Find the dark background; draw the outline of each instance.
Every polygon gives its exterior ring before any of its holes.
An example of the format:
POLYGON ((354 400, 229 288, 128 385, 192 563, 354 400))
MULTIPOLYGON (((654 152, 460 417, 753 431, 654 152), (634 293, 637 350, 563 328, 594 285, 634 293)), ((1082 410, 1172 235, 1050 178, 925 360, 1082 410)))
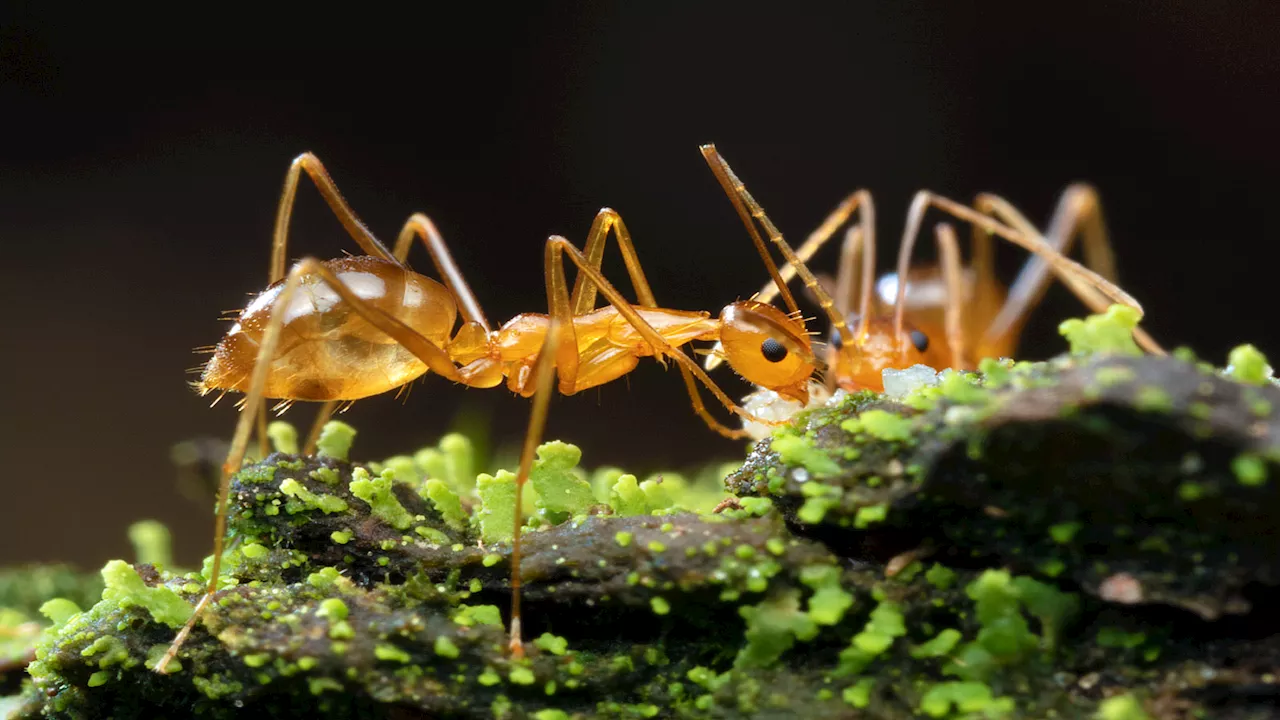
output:
MULTIPOLYGON (((659 300, 670 307, 711 310, 752 293, 766 277, 735 214, 696 150, 714 140, 784 232, 799 241, 848 190, 867 186, 878 198, 883 266, 889 263, 911 193, 926 187, 965 202, 983 189, 1003 194, 1041 225, 1067 183, 1085 179, 1099 187, 1125 285, 1148 308, 1147 328, 1168 346, 1189 345, 1217 364, 1240 341, 1280 354, 1280 332, 1271 317, 1280 108, 1280 7, 1272 0, 1167 0, 1159 3, 959 4, 852 3, 843 5, 517 4, 355 18, 317 12, 274 19, 216 4, 202 16, 86 16, 83 10, 7 3, 0 20, 0 243, 3 248, 3 504, 0 508, 0 561, 71 559, 92 567, 128 552, 124 529, 137 518, 160 517, 174 528, 180 560, 191 564, 208 549, 208 505, 182 498, 168 451, 177 440, 229 435, 236 416, 228 402, 211 409, 187 387, 196 346, 214 343, 227 328, 217 317, 265 285, 271 225, 287 163, 303 149, 317 152, 363 220, 387 242, 415 209, 435 218, 493 321, 545 308, 541 245, 552 232, 581 243, 595 211, 607 204, 623 212, 659 300)), ((553 403, 549 434, 584 446, 587 465, 620 464, 640 472, 735 456, 740 447, 709 432, 688 408, 678 376, 647 362, 624 381, 553 403)), ((464 405, 489 414, 497 441, 519 442, 529 405, 503 390, 466 390, 429 376, 403 405, 389 396, 361 402, 345 418, 361 429, 356 455, 377 458, 433 442, 464 405)), ((331 256, 355 248, 309 186, 303 185, 292 231, 293 252, 331 256)), ((1066 292, 1054 291, 1024 334, 1023 355, 1040 358, 1064 349, 1055 324, 1082 309, 1066 292)), ((1023 255, 1002 248, 1004 276, 1011 279, 1023 255)), ((735 396, 745 388, 725 370, 718 376, 735 396)), ((300 406, 286 417, 305 427, 312 410, 300 406)), ((605 271, 622 281, 622 264, 612 257, 605 271)), ((429 267, 419 247, 411 260, 429 267)))

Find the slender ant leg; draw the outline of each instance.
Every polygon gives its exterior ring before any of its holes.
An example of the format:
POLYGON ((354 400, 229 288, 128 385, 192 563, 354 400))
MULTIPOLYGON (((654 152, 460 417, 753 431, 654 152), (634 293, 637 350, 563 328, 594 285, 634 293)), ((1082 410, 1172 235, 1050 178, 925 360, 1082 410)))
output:
POLYGON ((528 480, 537 447, 541 443, 553 390, 555 352, 563 327, 558 319, 553 318, 535 364, 532 381, 536 388, 534 394, 530 418, 520 459, 515 488, 515 520, 511 559, 512 610, 511 615, 509 649, 515 658, 524 657, 524 648, 522 640, 521 605, 522 573, 521 575, 523 489, 528 480))
POLYGON ((304 258, 293 265, 280 292, 273 301, 270 317, 263 333, 242 410, 227 458, 223 465, 217 503, 213 558, 206 590, 189 619, 155 667, 156 672, 163 672, 176 655, 218 587, 225 542, 230 481, 243 462, 249 437, 258 414, 255 409, 261 404, 271 364, 284 327, 285 311, 305 277, 313 276, 326 285, 363 318, 418 357, 434 372, 456 382, 467 384, 467 378, 458 371, 447 353, 397 319, 370 305, 353 292, 319 261, 313 258, 304 258))
MULTIPOLYGON (((875 211, 870 191, 859 189, 846 197, 808 237, 794 255, 802 263, 807 263, 853 215, 861 208, 860 220, 847 231, 842 245, 840 267, 836 292, 836 312, 847 319, 855 293, 860 295, 859 310, 861 317, 857 336, 861 337, 869 320, 871 289, 874 284, 875 211), (864 243, 866 250, 859 287, 854 285, 852 268, 864 243)), ((754 297, 757 301, 770 303, 781 292, 772 279, 754 297)), ((722 363, 718 342, 704 361, 704 369, 713 370, 722 363)), ((797 274, 794 263, 789 262, 780 268, 778 274, 784 283, 789 283, 797 274)))
MULTIPOLYGON (((978 211, 927 191, 919 191, 912 202, 900 250, 897 271, 900 277, 904 277, 909 267, 910 256, 925 213, 931 206, 980 228, 984 231, 1000 237, 1044 259, 1054 273, 1064 280, 1094 312, 1104 312, 1110 302, 1130 306, 1142 314, 1142 308, 1136 299, 1104 277, 1066 258, 1036 234, 1026 234, 1009 227, 978 211), (1097 292, 1079 292, 1082 287, 1089 288, 1097 292)), ((901 338, 904 312, 905 283, 899 283, 894 315, 895 337, 901 338)), ((1146 349, 1157 354, 1165 354, 1157 345, 1146 349)))
MULTIPOLYGON (((1112 282, 1116 282, 1115 256, 1108 237, 1097 193, 1092 187, 1084 184, 1074 184, 1063 193, 1043 237, 1046 243, 1064 256, 1068 255, 1077 236, 1082 240, 1085 263, 1090 269, 1112 282)), ((1043 296, 1050 280, 1048 263, 1038 254, 1028 260, 1011 286, 1004 305, 985 331, 987 339, 998 341, 1019 330, 1028 312, 1043 296)), ((1015 208, 1002 198, 992 195, 979 195, 977 208, 1027 235, 1040 236, 1039 231, 1015 208)), ((1157 342, 1141 327, 1134 329, 1135 340, 1147 351, 1159 354, 1163 352, 1157 342)), ((1062 279, 1079 296, 1097 292, 1087 285, 1082 285, 1070 278, 1062 279)))

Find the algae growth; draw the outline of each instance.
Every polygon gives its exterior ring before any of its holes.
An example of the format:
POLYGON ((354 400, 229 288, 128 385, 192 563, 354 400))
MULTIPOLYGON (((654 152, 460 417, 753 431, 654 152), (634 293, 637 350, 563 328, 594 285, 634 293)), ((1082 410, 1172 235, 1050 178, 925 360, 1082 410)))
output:
POLYGON ((669 473, 643 480, 617 469, 582 470, 580 449, 557 441, 541 446, 531 480, 523 568, 526 657, 518 660, 506 650, 514 480, 510 472, 479 473, 465 436, 450 435, 433 448, 375 463, 349 463, 355 430, 331 423, 317 457, 296 456, 296 434, 284 425, 271 428, 278 451, 234 478, 226 582, 166 676, 148 671, 203 591, 203 575, 170 569, 153 527, 145 562, 107 564, 100 601, 47 603, 19 717, 358 717, 637 718, 652 717, 1096 718, 1272 717, 1280 634, 1267 608, 1280 598, 1280 545, 1270 528, 1280 506, 1273 410, 1280 398, 1265 360, 1252 348, 1235 352, 1226 371, 1187 357, 1145 357, 1131 349, 1133 318, 1116 311, 1063 327, 1074 352, 1043 364, 984 361, 977 373, 951 373, 898 399, 861 392, 804 413, 754 447, 746 463, 704 482, 669 473), (717 514, 726 486, 738 500, 717 514))

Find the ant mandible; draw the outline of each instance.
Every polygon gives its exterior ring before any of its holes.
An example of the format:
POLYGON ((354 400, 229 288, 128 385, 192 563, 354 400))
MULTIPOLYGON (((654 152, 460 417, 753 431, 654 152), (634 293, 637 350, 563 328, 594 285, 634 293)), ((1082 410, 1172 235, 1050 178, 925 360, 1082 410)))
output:
POLYGON ((545 425, 553 378, 558 375, 560 393, 567 395, 606 383, 630 372, 644 356, 677 362, 694 410, 711 428, 732 439, 746 434, 719 423, 705 408, 696 389, 700 381, 730 412, 765 424, 779 423, 755 418, 732 401, 681 348, 694 340, 721 342, 720 354, 745 380, 805 403, 816 361, 802 316, 742 203, 770 230, 770 238, 792 266, 804 266, 710 145, 702 151, 745 222, 770 273, 792 311, 789 315, 766 303, 749 299, 728 304, 719 315, 660 308, 643 272, 626 226, 616 211, 606 208, 597 213, 582 251, 558 235, 545 241, 544 264, 549 314, 525 313, 493 331, 433 222, 425 214, 415 213, 405 224, 392 253, 375 238, 351 210, 317 157, 307 152, 294 160, 287 175, 274 230, 269 287, 251 300, 213 351, 195 388, 201 393, 242 392, 241 415, 222 471, 215 524, 213 558, 205 593, 155 669, 164 672, 217 590, 225 540, 230 479, 243 462, 256 419, 260 440, 265 445, 265 399, 324 402, 306 447, 310 452, 320 427, 336 405, 399 389, 429 371, 470 387, 489 388, 504 382, 516 394, 535 397, 516 479, 516 512, 512 554, 511 651, 523 655, 520 625, 520 497, 545 425), (307 173, 343 226, 366 254, 323 261, 306 256, 285 270, 288 226, 301 173, 307 173), (639 302, 631 304, 599 271, 610 230, 615 235, 639 302), (425 245, 445 285, 413 272, 405 263, 415 236, 425 245), (571 297, 568 292, 564 264, 566 256, 579 270, 571 297), (609 304, 596 309, 596 292, 604 295, 609 304), (463 323, 454 333, 458 311, 463 323))

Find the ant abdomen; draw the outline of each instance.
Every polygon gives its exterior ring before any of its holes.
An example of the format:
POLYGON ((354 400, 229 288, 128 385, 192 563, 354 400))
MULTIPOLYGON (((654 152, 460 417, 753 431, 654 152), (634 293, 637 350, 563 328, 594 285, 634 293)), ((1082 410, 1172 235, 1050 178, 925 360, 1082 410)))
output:
MULTIPOLYGON (((363 318, 318 277, 306 277, 285 310, 278 349, 271 361, 264 396, 312 401, 355 400, 387 392, 421 376, 428 368, 420 358, 363 318)), ((325 260, 322 264, 356 295, 438 345, 446 345, 456 319, 456 307, 448 290, 436 281, 375 257, 362 256, 325 260)), ((242 311, 236 323, 217 346, 196 388, 203 394, 214 391, 246 392, 261 340, 275 300, 284 285, 279 281, 255 297, 242 311)))

